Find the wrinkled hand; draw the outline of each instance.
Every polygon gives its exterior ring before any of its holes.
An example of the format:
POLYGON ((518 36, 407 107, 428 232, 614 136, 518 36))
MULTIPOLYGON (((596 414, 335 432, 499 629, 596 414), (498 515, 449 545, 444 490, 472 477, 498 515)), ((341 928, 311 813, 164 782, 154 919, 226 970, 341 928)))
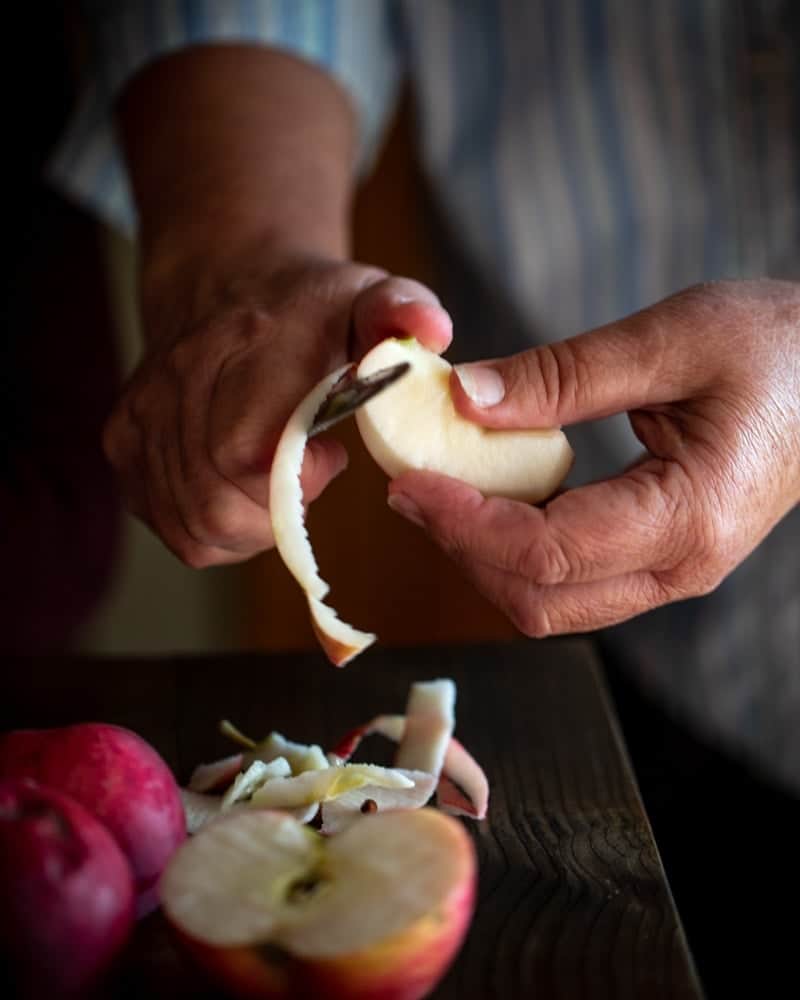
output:
MULTIPOLYGON (((319 379, 345 361, 356 359, 388 333, 412 332, 434 350, 443 351, 451 337, 450 320, 432 293, 418 283, 358 264, 298 259, 280 267, 252 268, 252 255, 247 265, 237 260, 210 276, 194 271, 183 281, 158 282, 143 291, 143 320, 149 346, 107 424, 104 439, 106 453, 117 472, 127 504, 188 566, 201 567, 244 560, 274 544, 267 509, 269 467, 280 433, 294 406, 319 379)), ((303 468, 304 495, 311 501, 346 466, 346 455, 340 443, 323 435, 309 443, 303 468)))
POLYGON ((617 623, 659 605, 711 592, 800 499, 800 285, 756 280, 697 286, 617 323, 553 345, 464 368, 451 379, 455 405, 464 416, 492 428, 562 426, 627 410, 633 430, 648 452, 643 460, 620 476, 567 491, 540 509, 501 499, 486 499, 465 484, 429 473, 406 473, 390 485, 390 505, 421 525, 525 634, 536 636, 590 630, 617 623))

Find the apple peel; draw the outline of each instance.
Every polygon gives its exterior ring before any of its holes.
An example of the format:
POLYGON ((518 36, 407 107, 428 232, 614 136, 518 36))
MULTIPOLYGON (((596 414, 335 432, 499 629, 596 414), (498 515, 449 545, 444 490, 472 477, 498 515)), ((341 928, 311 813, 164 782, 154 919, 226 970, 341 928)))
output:
POLYGON ((189 790, 200 793, 207 792, 226 787, 233 781, 242 769, 244 761, 244 754, 238 753, 219 760, 197 766, 192 773, 187 786, 189 790))
MULTIPOLYGON (((187 833, 193 835, 210 822, 222 815, 222 796, 196 791, 189 788, 181 788, 180 793, 185 815, 187 833)), ((236 808, 241 808, 241 804, 237 804, 236 808)))
MULTIPOLYGON (((238 812, 252 808, 249 801, 238 801, 223 811, 221 795, 195 792, 183 787, 179 792, 183 803, 187 832, 193 836, 210 823, 238 812)), ((305 806, 295 809, 286 809, 281 811, 298 822, 309 823, 314 819, 320 809, 315 803, 309 806, 305 806)))
POLYGON ((421 770, 429 773, 438 779, 441 772, 447 747, 455 725, 454 711, 456 691, 454 682, 446 678, 427 682, 419 682, 412 685, 406 705, 406 721, 395 759, 396 767, 421 770))
POLYGON ((195 771, 210 781, 239 759, 242 768, 223 795, 198 795, 195 787, 183 791, 189 831, 193 833, 219 814, 242 806, 283 811, 308 821, 318 816, 322 834, 341 832, 366 812, 418 809, 428 804, 435 792, 437 805, 443 812, 482 820, 488 811, 489 785, 482 768, 453 735, 456 692, 455 682, 446 678, 412 684, 404 715, 381 715, 349 732, 327 756, 318 745, 293 742, 275 730, 258 744, 225 720, 220 727, 223 733, 249 749, 247 753, 203 765, 195 771), (399 745, 391 768, 350 761, 363 739, 377 732, 399 745))
MULTIPOLYGON (((437 788, 437 803, 444 811, 480 820, 487 816, 489 796, 488 780, 482 768, 457 738, 451 736, 448 743, 437 788)), ((346 761, 350 759, 364 739, 376 733, 398 744, 402 739, 406 723, 405 715, 380 715, 347 733, 332 752, 338 760, 346 761)))
POLYGON ((376 634, 359 631, 341 620, 333 609, 316 598, 309 596, 308 602, 313 630, 325 654, 335 666, 343 667, 377 640, 376 634))
POLYGON ((436 788, 437 782, 433 775, 422 771, 394 769, 395 773, 403 773, 412 783, 412 787, 400 788, 388 788, 370 784, 345 792, 337 797, 321 804, 321 822, 320 829, 323 834, 333 834, 341 832, 366 813, 378 813, 402 809, 406 810, 424 807, 430 800, 436 788))
POLYGON ((336 798, 349 791, 369 785, 389 789, 407 789, 413 787, 413 781, 400 771, 367 764, 346 764, 319 771, 310 771, 294 777, 276 778, 267 781, 254 792, 251 799, 253 805, 274 809, 285 809, 320 803, 336 798))
POLYGON ((257 744, 253 743, 253 749, 243 757, 245 766, 257 760, 268 763, 279 757, 283 758, 289 763, 292 775, 297 775, 307 771, 324 769, 329 766, 328 758, 318 744, 305 744, 289 740, 279 732, 273 731, 262 741, 257 744))
POLYGON ((225 793, 222 800, 221 809, 225 811, 237 802, 251 798, 258 789, 266 782, 275 778, 284 778, 291 775, 292 771, 290 764, 284 757, 277 757, 268 762, 257 760, 253 761, 247 769, 236 776, 233 783, 225 793))
POLYGON ((300 477, 306 443, 317 412, 332 388, 352 366, 347 364, 326 376, 304 397, 290 416, 279 440, 271 468, 269 504, 271 521, 276 547, 284 563, 303 590, 308 602, 313 628, 327 656, 337 666, 343 666, 375 642, 377 635, 360 631, 340 620, 334 610, 322 602, 330 588, 320 575, 305 525, 305 511, 300 477))

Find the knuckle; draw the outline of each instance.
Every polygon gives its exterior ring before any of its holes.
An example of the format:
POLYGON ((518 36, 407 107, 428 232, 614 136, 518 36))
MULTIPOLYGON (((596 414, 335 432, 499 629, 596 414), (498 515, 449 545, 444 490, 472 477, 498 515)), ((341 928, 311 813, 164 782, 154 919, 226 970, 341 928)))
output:
POLYGON ((245 352, 261 344, 266 336, 274 329, 277 321, 276 315, 262 304, 256 303, 238 309, 228 317, 225 325, 234 328, 238 348, 245 352))
POLYGON ((697 582, 693 589, 694 595, 699 597, 709 595, 716 591, 724 579, 725 575, 721 570, 712 574, 708 573, 704 574, 697 582))
POLYGON ((444 536, 440 536, 439 541, 441 546, 449 558, 458 565, 463 567, 468 565, 469 561, 467 545, 465 541, 459 534, 449 533, 444 536))
POLYGON ((167 373, 174 382, 182 383, 189 377, 195 362, 197 353, 195 345, 195 338, 189 337, 181 337, 174 341, 165 353, 164 360, 164 366, 167 373))
POLYGON ((537 348, 526 356, 527 364, 518 371, 519 386, 512 386, 512 391, 533 393, 539 408, 546 413, 556 413, 565 407, 570 408, 574 406, 581 386, 589 383, 592 374, 584 369, 580 353, 571 341, 565 340, 537 348))
POLYGON ((716 589, 725 577, 728 567, 735 563, 734 553, 737 546, 740 528, 735 515, 728 506, 719 503, 706 506, 700 529, 701 542, 698 548, 698 556, 695 561, 697 580, 696 585, 698 594, 707 594, 716 589))
POLYGON ((286 306, 268 304, 260 301, 242 301, 232 305, 224 306, 217 312, 187 331, 171 345, 168 354, 169 370, 173 377, 182 380, 193 378, 200 370, 209 378, 232 359, 244 356, 259 348, 270 339, 282 322, 281 315, 286 306))
POLYGON ((181 562, 191 569, 200 570, 208 568, 220 562, 219 558, 215 558, 211 550, 205 546, 190 542, 184 542, 172 548, 174 552, 181 562))
POLYGON ((556 345, 545 345, 524 355, 524 363, 514 366, 511 371, 510 395, 532 398, 536 401, 537 409, 544 412, 557 412, 561 392, 560 369, 557 357, 556 345))
POLYGON ((508 615, 513 625, 526 637, 541 639, 552 635, 554 631, 548 610, 532 588, 520 588, 512 594, 508 609, 508 615))
POLYGON ((672 600, 677 599, 705 596, 715 591, 723 581, 729 568, 734 562, 731 557, 736 530, 735 520, 718 513, 707 512, 694 532, 688 554, 670 571, 658 573, 657 578, 672 600))
POLYGON ((250 519, 246 516, 238 499, 227 490, 223 490, 210 497, 205 498, 193 514, 184 518, 188 533, 196 544, 231 549, 235 549, 247 544, 252 533, 250 529, 250 519))
POLYGON ((208 452, 211 463, 217 472, 227 478, 233 478, 245 471, 253 469, 256 461, 257 447, 250 429, 244 421, 239 421, 235 428, 226 428, 224 433, 210 433, 208 452))
POLYGON ((562 543, 554 538, 537 537, 528 541, 520 550, 512 566, 512 570, 524 576, 532 582, 541 585, 556 585, 564 582, 573 575, 573 567, 562 543))
POLYGON ((466 511, 462 511, 460 517, 452 517, 448 511, 427 507, 424 512, 424 528, 444 554, 453 562, 469 574, 479 569, 483 562, 480 553, 480 544, 476 550, 475 524, 466 511))

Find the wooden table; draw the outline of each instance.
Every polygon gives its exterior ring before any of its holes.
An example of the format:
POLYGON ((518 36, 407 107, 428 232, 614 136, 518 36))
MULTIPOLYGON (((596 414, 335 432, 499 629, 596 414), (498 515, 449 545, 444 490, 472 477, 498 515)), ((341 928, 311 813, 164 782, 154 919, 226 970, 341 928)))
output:
MULTIPOLYGON (((222 716, 258 738, 275 728, 294 739, 330 745, 349 728, 382 712, 402 712, 410 682, 442 675, 457 682, 457 734, 485 768, 492 788, 488 820, 469 824, 481 863, 479 902, 467 942, 435 996, 441 1000, 537 1000, 698 998, 703 996, 593 650, 584 640, 559 640, 425 649, 373 649, 341 672, 327 665, 318 653, 103 660, 63 659, 5 662, 0 683, 0 727, 5 729, 99 719, 131 727, 153 743, 184 781, 194 765, 231 751, 216 729, 222 716)), ((184 975, 157 915, 140 925, 120 994, 129 997, 212 995, 184 975)), ((377 759, 381 746, 370 743, 368 758, 377 759)))

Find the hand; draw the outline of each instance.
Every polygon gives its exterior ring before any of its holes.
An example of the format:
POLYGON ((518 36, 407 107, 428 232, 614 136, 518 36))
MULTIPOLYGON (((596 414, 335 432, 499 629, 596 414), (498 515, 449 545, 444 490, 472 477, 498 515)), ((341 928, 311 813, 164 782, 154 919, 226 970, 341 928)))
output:
MULTIPOLYGON (((274 544, 267 509, 269 467, 278 439, 292 408, 320 378, 348 359, 356 360, 378 340, 392 332, 412 332, 434 350, 443 351, 451 338, 451 322, 433 294, 419 283, 356 264, 317 259, 294 260, 278 266, 252 268, 252 260, 264 260, 264 254, 252 253, 215 263, 208 274, 197 260, 179 276, 166 281, 145 279, 143 317, 149 347, 108 421, 104 438, 105 451, 116 470, 128 505, 182 561, 195 568, 244 560, 274 544)), ((310 441, 303 468, 304 495, 313 500, 346 464, 344 449, 337 441, 324 435, 310 441)))
POLYGON ((567 491, 540 509, 501 499, 486 499, 465 484, 430 473, 406 473, 390 484, 390 506, 420 524, 462 566, 475 583, 526 635, 537 636, 590 630, 617 623, 663 604, 708 593, 749 554, 800 498, 800 285, 756 280, 693 287, 628 318, 567 341, 464 368, 451 378, 454 402, 461 414, 492 429, 566 425, 627 410, 634 431, 647 450, 646 458, 620 476, 567 491))

